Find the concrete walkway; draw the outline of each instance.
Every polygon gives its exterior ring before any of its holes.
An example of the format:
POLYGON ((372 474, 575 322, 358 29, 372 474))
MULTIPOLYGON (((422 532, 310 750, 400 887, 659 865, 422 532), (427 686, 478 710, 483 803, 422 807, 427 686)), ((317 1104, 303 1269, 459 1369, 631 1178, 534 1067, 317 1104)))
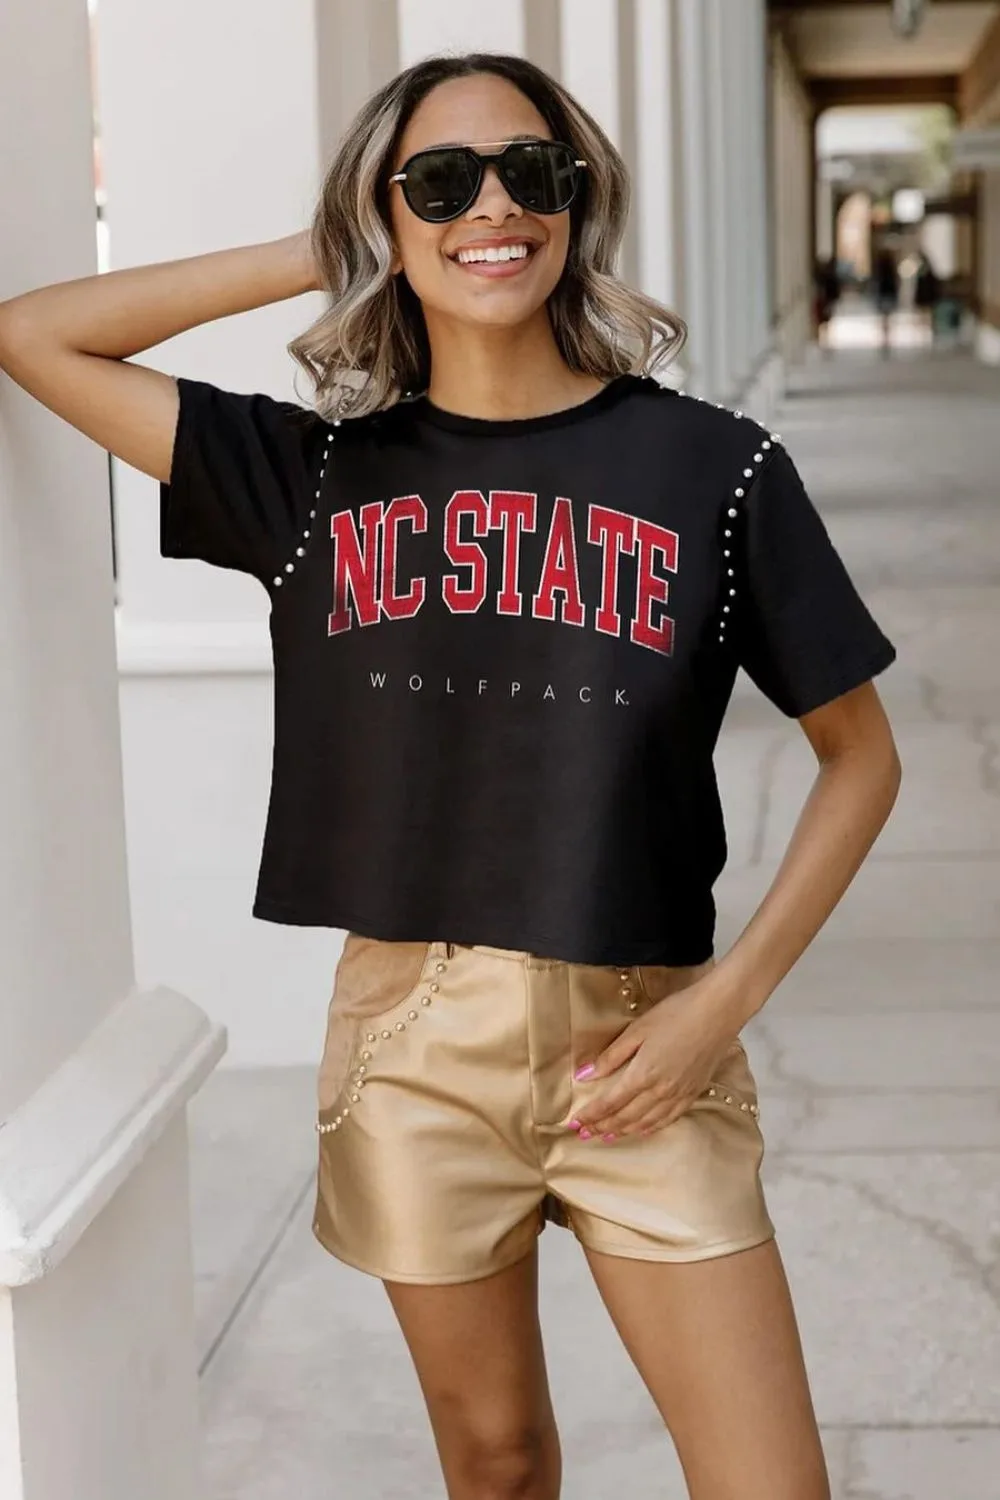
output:
MULTIPOLYGON (((794 1294, 837 1500, 997 1500, 1000 1495, 1000 453, 1000 376, 958 356, 901 349, 889 360, 858 349, 855 337, 798 374, 777 424, 859 586, 901 655, 879 684, 901 746, 905 782, 891 822, 824 932, 747 1032, 766 1140, 765 1185, 794 1294)), ((313 1189, 312 1070, 218 1074, 191 1108, 206 1484, 209 1500, 422 1500, 444 1495, 418 1385, 380 1284, 326 1257, 309 1233, 313 1189)), ((605 1500, 613 1494, 679 1500, 686 1494, 671 1443, 606 1317, 572 1236, 552 1227, 542 1236, 542 1316, 564 1451, 566 1500, 605 1500)), ((732 856, 719 888, 722 952, 765 892, 813 775, 812 755, 796 724, 782 719, 744 679, 734 699, 719 756, 732 856)))

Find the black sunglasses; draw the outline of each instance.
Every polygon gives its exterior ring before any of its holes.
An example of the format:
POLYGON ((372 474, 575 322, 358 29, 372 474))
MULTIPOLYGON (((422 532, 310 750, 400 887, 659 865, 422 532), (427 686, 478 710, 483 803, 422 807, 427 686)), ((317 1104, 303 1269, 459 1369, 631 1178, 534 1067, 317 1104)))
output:
POLYGON ((400 182, 407 204, 416 215, 429 223, 443 223, 459 217, 477 200, 487 163, 493 163, 511 199, 533 213, 556 214, 568 208, 577 194, 586 165, 566 143, 546 140, 512 141, 496 152, 482 153, 468 145, 434 147, 415 153, 388 182, 400 182))

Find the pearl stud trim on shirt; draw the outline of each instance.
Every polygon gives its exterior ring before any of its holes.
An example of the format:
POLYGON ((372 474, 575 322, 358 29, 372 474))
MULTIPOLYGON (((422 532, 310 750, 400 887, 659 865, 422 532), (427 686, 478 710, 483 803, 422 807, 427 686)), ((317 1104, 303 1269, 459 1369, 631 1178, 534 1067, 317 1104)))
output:
MULTIPOLYGON (((740 409, 732 410, 722 402, 714 402, 705 397, 681 389, 675 391, 675 395, 713 406, 720 410, 730 410, 737 419, 745 419, 745 413, 740 409)), ((781 441, 780 433, 772 432, 766 438, 759 440, 758 450, 752 454, 753 465, 761 465, 773 445, 781 441)), ((736 500, 744 500, 748 487, 740 483, 734 489, 733 495, 736 500)), ((741 479, 750 481, 755 477, 756 469, 748 466, 743 469, 741 479)), ((725 628, 727 621, 720 617, 718 642, 725 643, 725 628)), ((728 519, 736 518, 740 512, 731 505, 726 512, 728 519)), ((732 529, 727 527, 722 534, 727 541, 733 537, 732 529)), ((730 606, 727 602, 722 608, 722 615, 730 614, 730 606)), ((729 586, 727 598, 735 598, 736 590, 729 586)), ((725 573, 729 579, 735 576, 733 568, 728 568, 725 573)), ((723 554, 727 559, 731 556, 730 549, 726 548, 723 554)), ((671 388, 664 386, 664 391, 671 388)))
MULTIPOLYGON (((328 432, 326 446, 324 451, 314 499, 319 500, 321 496, 322 483, 325 473, 330 450, 335 435, 334 428, 341 426, 341 418, 335 418, 332 426, 328 432)), ((305 556, 306 548, 304 544, 310 538, 311 530, 311 525, 304 528, 300 545, 295 550, 295 556, 300 558, 305 556)), ((289 574, 294 573, 295 565, 294 561, 290 561, 285 564, 284 573, 289 574)), ((274 587, 280 587, 284 581, 283 575, 279 574, 274 577, 273 582, 274 587)), ((316 517, 316 507, 309 510, 309 518, 310 524, 316 517)))
MULTIPOLYGON (((769 438, 761 441, 759 448, 752 456, 752 463, 759 466, 764 462, 767 454, 778 439, 778 434, 772 434, 769 438)), ((740 483, 734 488, 733 497, 737 500, 742 500, 746 497, 747 487, 740 483)), ((723 644, 726 638, 725 627, 728 622, 724 619, 720 619, 718 641, 723 644)), ((751 480, 755 477, 756 469, 748 466, 742 472, 741 479, 751 480)), ((739 513, 737 507, 731 506, 727 509, 727 516, 734 519, 739 513)), ((729 566, 726 570, 727 579, 735 578, 735 570, 729 566)), ((727 596, 731 599, 736 596, 736 589, 730 585, 727 596)), ((731 539, 733 530, 726 528, 723 533, 725 539, 731 539)), ((723 615, 730 614, 730 604, 725 604, 722 610, 723 615)), ((726 547, 723 552, 724 557, 729 558, 732 552, 726 547)))

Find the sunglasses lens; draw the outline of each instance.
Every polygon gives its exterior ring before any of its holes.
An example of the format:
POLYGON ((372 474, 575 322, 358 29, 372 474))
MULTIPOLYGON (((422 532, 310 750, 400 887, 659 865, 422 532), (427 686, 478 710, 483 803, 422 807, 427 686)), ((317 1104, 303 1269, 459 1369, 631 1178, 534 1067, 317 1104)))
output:
POLYGON ((525 142, 511 145, 503 156, 503 173, 512 196, 529 210, 544 214, 556 214, 568 207, 576 191, 579 169, 575 166, 573 153, 565 146, 555 142, 525 142))
POLYGON ((413 212, 428 222, 444 222, 456 216, 472 202, 478 174, 473 159, 463 152, 455 149, 425 152, 414 159, 408 167, 405 182, 406 197, 413 212))

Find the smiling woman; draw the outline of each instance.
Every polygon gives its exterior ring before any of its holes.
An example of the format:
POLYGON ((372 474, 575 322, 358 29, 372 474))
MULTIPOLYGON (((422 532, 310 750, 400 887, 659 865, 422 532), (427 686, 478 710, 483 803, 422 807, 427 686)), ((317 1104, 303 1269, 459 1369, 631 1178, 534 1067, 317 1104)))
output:
POLYGON ((600 127, 558 83, 523 59, 488 54, 428 59, 389 82, 357 114, 326 177, 310 235, 43 288, 0 308, 0 358, 42 401, 160 482, 160 552, 251 575, 268 594, 274 662, 274 744, 270 796, 253 913, 265 921, 346 931, 319 1069, 315 1235, 334 1256, 383 1280, 415 1362, 453 1500, 559 1494, 559 1448, 538 1325, 536 1238, 548 1222, 572 1230, 673 1438, 697 1499, 829 1500, 793 1311, 759 1177, 763 1146, 753 1074, 739 1034, 826 919, 889 813, 899 776, 894 744, 871 681, 896 654, 858 594, 779 436, 749 416, 669 388, 651 374, 681 346, 682 322, 615 274, 629 196, 624 162, 600 127), (774 886, 739 940, 716 961, 714 885, 728 852, 712 757, 739 667, 810 736, 821 770, 774 886), (162 373, 128 358, 195 325, 320 287, 330 295, 326 312, 291 348, 317 384, 312 407, 162 373))

